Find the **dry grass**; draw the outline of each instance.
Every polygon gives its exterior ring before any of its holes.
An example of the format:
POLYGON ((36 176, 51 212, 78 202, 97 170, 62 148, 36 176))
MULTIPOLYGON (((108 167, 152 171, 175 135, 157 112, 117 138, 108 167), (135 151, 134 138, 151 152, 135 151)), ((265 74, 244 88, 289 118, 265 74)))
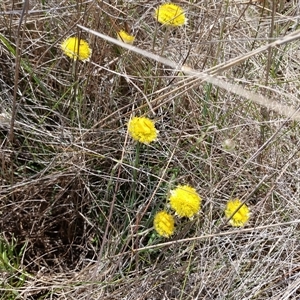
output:
POLYGON ((298 299, 300 294, 300 260, 299 231, 300 200, 299 113, 299 3, 295 1, 201 1, 179 1, 188 15, 188 24, 182 28, 168 29, 158 24, 152 16, 157 1, 57 1, 30 0, 28 14, 22 13, 22 3, 13 0, 0 2, 0 135, 1 153, 0 227, 2 234, 0 240, 0 299, 298 299), (201 214, 192 220, 176 220, 176 233, 169 241, 156 236, 152 228, 153 214, 165 207, 168 191, 179 183, 188 183, 195 187, 203 199, 201 214), (135 46, 156 55, 167 58, 175 65, 183 64, 197 70, 197 78, 137 53, 115 45, 87 31, 79 29, 78 25, 114 38, 118 29, 128 28, 136 35, 135 46), (160 132, 158 141, 149 146, 137 145, 127 135, 126 124, 132 114, 151 116, 160 132), (224 208, 227 200, 234 197, 242 198, 252 210, 251 220, 244 229, 232 229, 224 218, 224 208), (73 62, 62 54, 60 44, 64 37, 78 35, 88 40, 93 50, 90 62, 73 62), (228 152, 222 145, 226 139, 232 140, 236 147, 228 152), (255 96, 264 98, 266 105, 258 106, 255 96), (251 52, 274 42, 274 46, 255 52, 251 52), (209 81, 203 74, 218 75, 209 81), (276 102, 275 111, 268 109, 276 102), (244 99, 240 90, 249 95, 244 99))

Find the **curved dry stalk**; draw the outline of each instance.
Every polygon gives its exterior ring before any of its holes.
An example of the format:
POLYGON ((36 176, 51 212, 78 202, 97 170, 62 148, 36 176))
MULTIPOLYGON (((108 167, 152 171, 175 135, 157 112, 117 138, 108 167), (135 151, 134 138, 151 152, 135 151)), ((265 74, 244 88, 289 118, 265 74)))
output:
MULTIPOLYGON (((173 61, 163 57, 141 49, 137 47, 123 43, 123 42, 80 25, 76 25, 81 29, 94 35, 104 39, 117 45, 157 61, 171 67, 177 71, 182 72, 193 77, 198 78, 207 82, 215 85, 230 92, 248 99, 254 102, 289 118, 293 120, 300 121, 300 116, 299 109, 296 109, 290 106, 281 104, 257 93, 251 92, 236 84, 230 83, 220 78, 210 75, 205 72, 198 71, 189 67, 180 65, 173 61)), ((219 73, 245 60, 250 57, 276 46, 284 44, 300 38, 300 29, 291 34, 279 39, 272 43, 266 45, 248 53, 247 54, 230 61, 223 65, 219 65, 215 73, 219 73)))

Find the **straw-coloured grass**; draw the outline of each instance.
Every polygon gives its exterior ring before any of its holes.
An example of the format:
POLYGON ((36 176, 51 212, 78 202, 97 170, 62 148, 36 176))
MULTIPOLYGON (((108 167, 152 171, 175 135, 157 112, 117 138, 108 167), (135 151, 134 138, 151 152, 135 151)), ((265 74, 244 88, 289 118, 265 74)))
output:
MULTIPOLYGON (((293 299, 298 299, 300 291, 299 201, 300 195, 299 128, 299 9, 296 1, 197 1, 175 1, 184 10, 185 24, 177 27, 159 23, 156 16, 160 3, 153 1, 58 1, 26 0, 22 2, 4 0, 0 4, 0 116, 1 171, 0 208, 0 299, 293 299), (170 203, 170 196, 177 186, 190 186, 198 198, 194 214, 178 216, 170 203), (241 209, 247 207, 247 220, 236 227, 231 226, 237 217, 225 215, 226 204, 232 199, 240 199, 241 209), (71 56, 63 52, 62 45, 70 36, 85 41, 92 51, 82 61, 78 43, 71 56), (133 137, 127 124, 135 117, 151 121, 151 128, 144 122, 139 128, 139 134, 153 133, 151 140, 144 142, 133 137), (135 39, 127 43, 117 34, 123 31, 135 39), (153 224, 155 217, 161 212, 166 216, 153 224)), ((178 206, 185 207, 189 197, 182 197, 178 206)))

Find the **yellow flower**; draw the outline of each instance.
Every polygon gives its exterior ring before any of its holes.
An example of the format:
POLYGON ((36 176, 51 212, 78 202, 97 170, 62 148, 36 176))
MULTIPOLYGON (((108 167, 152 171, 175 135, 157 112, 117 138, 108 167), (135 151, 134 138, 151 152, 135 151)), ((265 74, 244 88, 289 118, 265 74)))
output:
POLYGON ((170 192, 171 194, 169 199, 170 201, 171 208, 174 209, 177 214, 181 217, 189 217, 189 218, 193 216, 199 211, 201 203, 201 198, 197 193, 195 189, 187 185, 179 185, 178 187, 170 192))
POLYGON ((131 44, 132 45, 135 39, 135 37, 129 34, 125 31, 124 30, 120 30, 117 34, 117 36, 118 40, 122 41, 127 44, 131 44))
POLYGON ((226 218, 228 219, 232 217, 229 221, 229 223, 233 226, 237 227, 241 227, 245 225, 248 220, 250 216, 250 212, 249 209, 246 204, 242 204, 242 203, 239 199, 229 200, 226 206, 225 213, 226 218), (239 208, 239 209, 235 214, 235 211, 239 208))
POLYGON ((63 41, 61 45, 61 49, 63 50, 64 54, 71 58, 71 59, 76 60, 78 59, 83 61, 89 59, 91 55, 91 50, 88 43, 85 40, 79 39, 76 37, 70 37, 63 41))
POLYGON ((158 234, 164 237, 168 237, 172 235, 174 232, 174 217, 165 211, 161 211, 157 213, 154 218, 154 227, 158 234))
POLYGON ((154 122, 151 120, 145 117, 134 117, 129 121, 128 126, 128 130, 133 139, 145 144, 148 144, 153 141, 156 140, 158 132, 155 128, 154 122))
POLYGON ((186 19, 184 11, 181 7, 173 3, 165 3, 161 5, 155 10, 155 17, 159 23, 163 24, 164 25, 168 25, 176 27, 184 25, 186 23, 186 19))

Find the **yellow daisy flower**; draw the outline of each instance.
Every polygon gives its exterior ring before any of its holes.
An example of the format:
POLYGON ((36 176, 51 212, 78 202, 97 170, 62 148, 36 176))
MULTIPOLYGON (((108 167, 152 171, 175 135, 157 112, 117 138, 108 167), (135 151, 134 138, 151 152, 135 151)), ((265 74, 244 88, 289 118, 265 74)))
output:
POLYGON ((246 204, 242 204, 242 203, 239 199, 229 200, 228 202, 225 209, 225 215, 228 220, 231 216, 232 217, 229 221, 229 223, 233 226, 237 227, 241 227, 245 225, 249 219, 250 215, 250 211, 246 204), (239 209, 235 214, 235 211, 239 208, 239 209))
POLYGON ((91 55, 91 49, 86 41, 78 38, 76 37, 70 37, 63 41, 61 45, 61 49, 63 50, 64 54, 71 58, 71 59, 75 60, 80 59, 78 60, 84 61, 89 59, 91 55))
POLYGON ((201 202, 201 198, 198 194, 195 189, 187 185, 179 185, 178 187, 170 192, 171 194, 169 198, 171 208, 174 209, 177 214, 181 217, 188 217, 190 218, 194 216, 200 209, 201 202))
POLYGON ((125 31, 124 30, 120 30, 117 34, 118 41, 119 40, 124 42, 124 43, 132 45, 135 39, 135 37, 129 34, 125 31))
POLYGON ((145 117, 134 117, 129 121, 128 126, 128 131, 132 138, 135 140, 145 144, 148 144, 153 141, 157 139, 158 132, 156 129, 153 121, 145 117))
POLYGON ((161 211, 157 213, 154 218, 154 228, 158 233, 160 235, 164 237, 170 237, 174 232, 174 217, 165 211, 161 211))
POLYGON ((172 26, 177 27, 184 25, 186 23, 186 19, 184 11, 181 7, 173 3, 165 3, 161 5, 156 9, 155 10, 155 17, 159 23, 163 24, 164 25, 168 25, 172 26))

